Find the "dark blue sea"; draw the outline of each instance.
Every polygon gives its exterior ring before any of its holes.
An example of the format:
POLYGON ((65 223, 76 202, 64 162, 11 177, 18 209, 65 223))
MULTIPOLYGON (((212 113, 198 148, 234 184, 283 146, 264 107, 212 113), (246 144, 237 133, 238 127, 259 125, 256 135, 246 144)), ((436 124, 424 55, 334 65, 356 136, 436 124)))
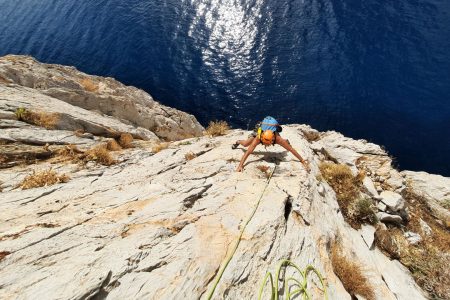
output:
POLYGON ((400 169, 421 170, 450 176, 450 0, 163 0, 0 0, 0 54, 29 54, 44 62, 72 65, 87 73, 114 77, 123 82, 146 90, 160 102, 194 114, 204 126, 213 119, 226 120, 235 127, 249 128, 266 115, 272 115, 284 123, 306 123, 319 130, 336 130, 354 138, 362 138, 384 146, 397 160, 400 169))

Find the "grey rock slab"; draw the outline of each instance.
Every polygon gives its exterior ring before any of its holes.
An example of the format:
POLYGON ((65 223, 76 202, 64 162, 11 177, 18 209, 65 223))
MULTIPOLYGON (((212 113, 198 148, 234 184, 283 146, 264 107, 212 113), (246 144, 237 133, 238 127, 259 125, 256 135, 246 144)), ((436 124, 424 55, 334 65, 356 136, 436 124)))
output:
POLYGON ((159 140, 153 132, 142 128, 138 128, 125 124, 118 120, 86 109, 71 105, 58 99, 47 96, 33 89, 20 86, 12 87, 0 86, 0 109, 13 112, 20 108, 24 108, 31 111, 57 114, 58 120, 54 127, 56 129, 74 131, 80 129, 95 135, 108 136, 114 137, 119 135, 123 132, 132 134, 134 137, 149 140, 159 140))
POLYGON ((405 231, 404 235, 406 239, 411 245, 415 245, 421 242, 422 241, 422 237, 418 234, 410 231, 406 232, 405 231))
POLYGON ((421 227, 422 233, 427 236, 431 236, 432 234, 432 230, 430 226, 422 219, 420 217, 419 222, 419 223, 421 227))
POLYGON ((382 222, 389 223, 393 223, 400 224, 402 221, 403 220, 401 216, 397 215, 393 215, 383 212, 378 212, 376 215, 379 221, 380 220, 382 222))
POLYGON ((375 199, 380 200, 381 198, 378 193, 372 180, 367 176, 365 176, 362 183, 363 183, 364 188, 365 188, 369 195, 375 199))
POLYGON ((361 228, 361 235, 369 249, 372 249, 373 244, 375 237, 375 231, 376 231, 374 227, 369 225, 363 225, 361 228))
POLYGON ((55 130, 50 130, 43 128, 34 126, 30 126, 25 128, 14 128, 2 129, 0 133, 0 140, 3 140, 11 142, 19 142, 24 144, 33 145, 70 145, 68 144, 78 145, 91 146, 95 144, 94 140, 87 138, 81 138, 76 136, 73 131, 55 130))
POLYGON ((435 216, 446 223, 450 225, 450 213, 449 209, 450 205, 450 178, 438 175, 430 174, 423 172, 404 171, 400 173, 404 176, 409 185, 415 193, 425 198, 429 207, 435 216))
POLYGON ((88 75, 79 71, 75 68, 41 63, 30 57, 9 55, 0 58, 0 76, 6 80, 21 86, 34 89, 36 94, 40 93, 89 111, 97 111, 104 115, 113 117, 141 130, 140 134, 144 134, 149 131, 164 139, 179 140, 188 137, 203 135, 204 129, 192 115, 160 104, 144 91, 131 86, 126 86, 114 79, 88 75))
POLYGON ((383 211, 383 212, 386 211, 387 207, 384 203, 380 201, 380 202, 377 203, 377 206, 378 210, 383 211))
POLYGON ((405 207, 405 201, 401 195, 397 193, 390 191, 384 191, 380 193, 381 200, 388 208, 390 210, 393 212, 398 212, 404 209, 405 207))

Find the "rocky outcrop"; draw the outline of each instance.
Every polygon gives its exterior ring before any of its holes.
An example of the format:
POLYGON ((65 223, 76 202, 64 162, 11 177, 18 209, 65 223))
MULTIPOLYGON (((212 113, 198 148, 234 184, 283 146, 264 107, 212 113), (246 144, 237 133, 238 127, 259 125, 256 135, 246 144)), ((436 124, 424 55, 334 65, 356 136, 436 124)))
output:
POLYGON ((439 175, 429 174, 425 172, 402 171, 401 173, 414 191, 419 194, 422 195, 427 202, 430 209, 436 217, 444 221, 447 227, 450 228, 450 178, 444 177, 439 175))
POLYGON ((287 258, 302 266, 313 264, 326 279, 330 299, 351 299, 333 272, 329 256, 330 246, 336 239, 340 240, 346 255, 362 265, 378 299, 424 299, 423 293, 403 266, 396 261, 392 261, 376 248, 372 247, 374 230, 366 229, 363 234, 347 225, 340 213, 333 190, 325 183, 316 179, 321 158, 301 136, 302 126, 286 126, 282 134, 311 162, 312 171, 309 175, 292 156, 279 147, 258 150, 249 160, 243 174, 234 171, 243 151, 239 149, 232 151, 229 146, 237 139, 244 137, 249 133, 237 130, 224 137, 191 139, 171 144, 169 148, 155 154, 145 149, 131 149, 118 154, 119 164, 109 167, 93 165, 86 169, 70 164, 52 166, 57 172, 69 174, 72 179, 68 183, 22 191, 14 188, 31 169, 47 169, 47 163, 5 170, 0 173, 0 180, 4 182, 0 205, 1 226, 0 251, 10 253, 0 261, 0 298, 84 298, 96 295, 102 298, 142 298, 175 299, 182 297, 191 299, 204 298, 218 269, 235 243, 241 226, 248 216, 262 192, 267 180, 265 174, 258 169, 259 164, 276 169, 257 211, 246 229, 240 245, 223 276, 216 291, 217 298, 236 299, 250 299, 255 297, 260 283, 266 271, 274 268, 279 260, 287 258), (186 153, 195 153, 193 160, 186 160, 186 153))
POLYGON ((39 63, 33 58, 24 56, 8 55, 0 59, 0 83, 2 88, 0 92, 0 116, 12 116, 18 106, 26 108, 41 109, 59 113, 62 118, 57 125, 59 129, 82 129, 97 134, 103 130, 110 129, 132 133, 136 138, 151 139, 155 137, 166 140, 179 140, 184 138, 202 135, 203 128, 197 121, 194 116, 160 104, 154 100, 150 95, 139 89, 124 85, 114 79, 88 75, 79 71, 72 67, 39 63))
MULTIPOLYGON (((202 128, 189 115, 160 106, 142 91, 122 85, 114 80, 88 76, 68 67, 40 64, 32 59, 9 56, 0 60, 0 161, 6 157, 8 161, 0 173, 0 299, 206 299, 219 270, 234 247, 241 230, 255 207, 256 213, 245 228, 239 245, 217 286, 213 299, 255 299, 266 271, 274 271, 280 260, 289 259, 301 267, 314 266, 325 279, 329 299, 352 299, 333 270, 332 247, 338 243, 344 255, 361 269, 373 290, 375 299, 424 299, 429 295, 417 285, 407 267, 389 253, 399 250, 389 237, 390 229, 397 231, 411 220, 416 222, 405 230, 404 237, 413 248, 433 240, 440 232, 431 216, 418 214, 408 193, 415 172, 400 173, 392 167, 390 158, 381 147, 363 140, 353 140, 335 132, 321 133, 305 125, 286 125, 282 134, 310 162, 311 172, 307 173, 299 162, 281 147, 258 148, 248 160, 243 173, 234 172, 245 149, 230 150, 236 139, 245 138, 250 132, 234 130, 221 137, 196 137, 161 145, 159 140, 172 138, 158 127, 167 120, 169 128, 193 128, 192 131, 180 131, 176 138, 199 134, 202 128), (360 186, 361 198, 370 200, 384 224, 375 226, 364 224, 356 230, 346 222, 334 190, 321 176, 320 166, 323 161, 348 165, 355 175, 364 175, 360 186), (66 158, 60 159, 58 150, 88 151, 93 147, 109 142, 123 131, 141 139, 132 143, 134 147, 113 152, 115 164, 104 166, 93 161, 81 162, 65 152, 66 158), (54 128, 48 129, 16 120, 14 112, 21 107, 46 111, 60 116, 54 128), (70 178, 69 182, 22 190, 19 185, 28 175, 49 169, 70 178), (156 118, 151 124, 136 116, 148 114, 156 118), (273 171, 273 177, 268 182, 267 175, 273 171), (83 131, 73 132, 81 126, 83 131)), ((417 193, 441 203, 445 189, 436 180, 431 192, 426 184, 412 184, 417 193)), ((308 290, 313 299, 323 299, 319 281, 313 275, 308 282, 308 290)))

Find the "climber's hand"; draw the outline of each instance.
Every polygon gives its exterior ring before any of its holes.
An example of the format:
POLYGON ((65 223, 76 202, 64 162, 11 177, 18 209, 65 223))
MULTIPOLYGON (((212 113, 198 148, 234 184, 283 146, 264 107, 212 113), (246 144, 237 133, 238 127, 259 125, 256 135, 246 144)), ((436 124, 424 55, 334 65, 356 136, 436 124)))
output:
POLYGON ((236 172, 242 172, 243 171, 243 167, 240 165, 239 165, 236 170, 236 172))

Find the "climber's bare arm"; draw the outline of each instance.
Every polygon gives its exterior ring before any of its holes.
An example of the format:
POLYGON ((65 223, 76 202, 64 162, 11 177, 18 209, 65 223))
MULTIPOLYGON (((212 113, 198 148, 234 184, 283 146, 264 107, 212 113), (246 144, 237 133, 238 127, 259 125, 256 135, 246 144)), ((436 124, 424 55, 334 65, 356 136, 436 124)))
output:
POLYGON ((300 160, 301 164, 302 163, 308 173, 310 170, 310 169, 308 161, 304 160, 300 154, 293 148, 287 140, 282 138, 281 136, 277 134, 276 136, 276 140, 275 142, 284 148, 292 153, 296 158, 300 160))
POLYGON ((245 162, 249 155, 253 152, 256 147, 260 142, 261 141, 257 138, 253 138, 247 150, 244 154, 241 160, 239 165, 236 170, 237 172, 241 172, 243 170, 243 166, 245 162))

